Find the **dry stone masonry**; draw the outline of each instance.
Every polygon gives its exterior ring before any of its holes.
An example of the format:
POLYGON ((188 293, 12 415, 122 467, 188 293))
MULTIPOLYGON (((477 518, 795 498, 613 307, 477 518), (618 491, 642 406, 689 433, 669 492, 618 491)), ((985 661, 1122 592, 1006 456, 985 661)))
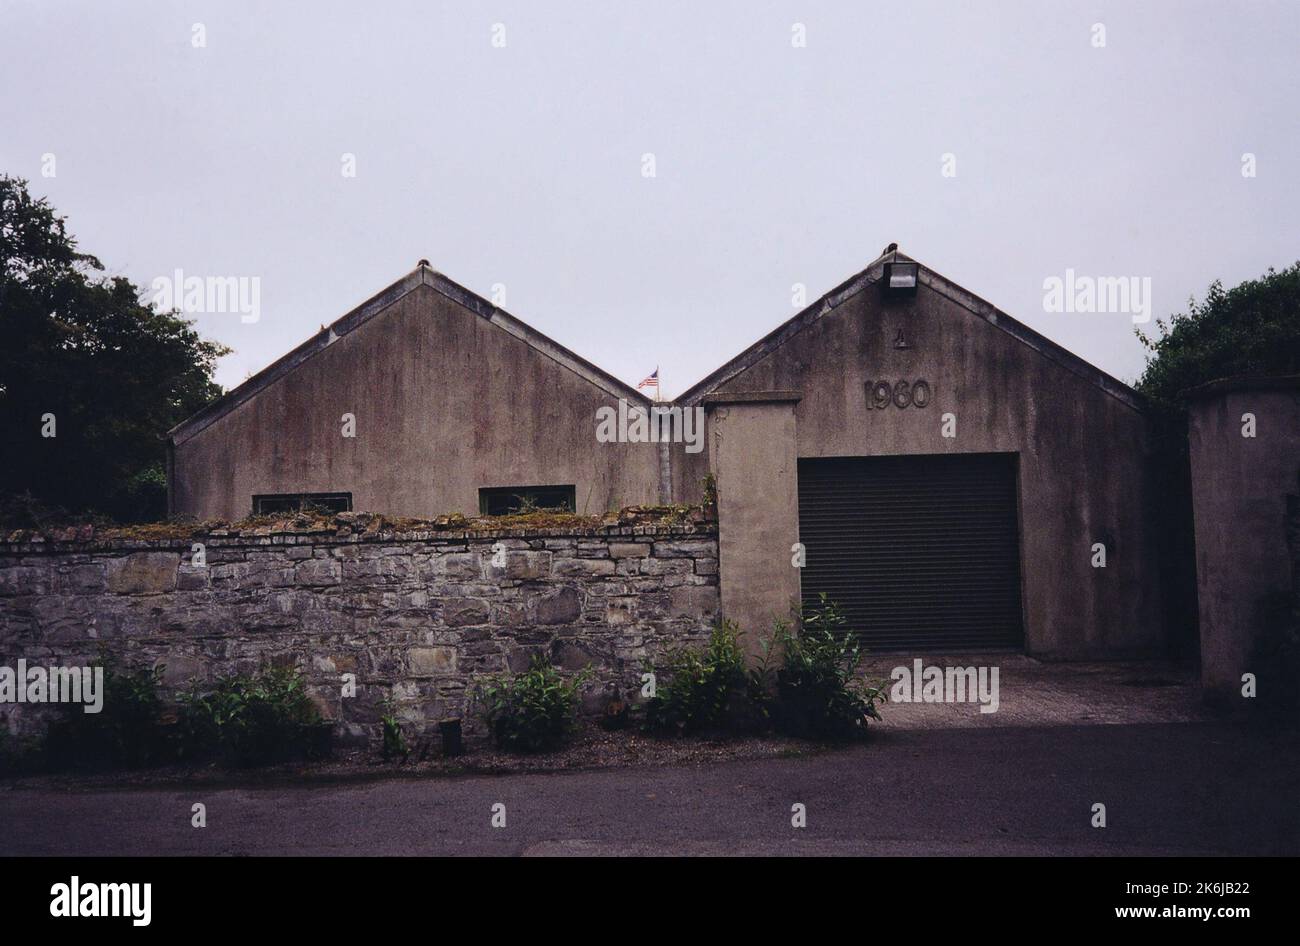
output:
MULTIPOLYGON (((614 692, 628 699, 639 691, 643 663, 670 647, 705 640, 719 610, 717 537, 713 525, 697 521, 678 524, 607 525, 561 530, 378 532, 346 527, 312 532, 220 529, 186 538, 100 540, 70 531, 60 537, 28 537, 0 545, 0 664, 76 665, 107 653, 132 666, 162 666, 164 685, 171 690, 224 673, 253 671, 266 664, 292 665, 303 671, 317 705, 347 743, 374 742, 386 704, 391 706, 410 733, 434 732, 439 720, 460 716, 471 739, 484 735, 468 704, 476 680, 490 673, 525 670, 534 655, 543 654, 565 670, 593 669, 583 709, 596 714, 614 692), (355 676, 355 696, 344 696, 348 674, 355 676), (206 564, 196 564, 193 544, 200 543, 206 564)), ((35 731, 42 724, 33 707, 1 705, 11 731, 35 731)))

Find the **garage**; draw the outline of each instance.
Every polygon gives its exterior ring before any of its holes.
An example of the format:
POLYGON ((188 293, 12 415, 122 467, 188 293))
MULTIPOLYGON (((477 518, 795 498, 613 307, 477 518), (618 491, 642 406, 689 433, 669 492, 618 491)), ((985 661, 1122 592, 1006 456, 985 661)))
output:
POLYGON ((1016 454, 964 454, 800 459, 798 463, 799 535, 807 554, 800 578, 804 606, 815 605, 822 592, 838 604, 865 647, 875 652, 1006 650, 1023 648, 1016 454))

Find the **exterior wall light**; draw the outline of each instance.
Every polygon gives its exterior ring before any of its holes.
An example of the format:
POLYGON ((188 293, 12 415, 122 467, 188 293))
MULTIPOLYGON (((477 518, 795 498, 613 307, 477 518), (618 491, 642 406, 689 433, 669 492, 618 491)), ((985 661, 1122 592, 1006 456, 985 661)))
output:
POLYGON ((915 297, 919 282, 919 264, 914 262, 892 261, 884 264, 884 272, 882 282, 883 291, 886 298, 896 298, 915 297))

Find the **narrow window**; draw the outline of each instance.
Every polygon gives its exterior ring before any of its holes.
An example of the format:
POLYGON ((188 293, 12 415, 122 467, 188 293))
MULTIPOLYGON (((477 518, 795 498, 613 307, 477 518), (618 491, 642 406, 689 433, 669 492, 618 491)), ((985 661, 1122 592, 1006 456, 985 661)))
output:
POLYGON ((574 512, 576 508, 576 491, 573 485, 553 486, 501 487, 480 489, 480 513, 489 516, 508 515, 545 510, 552 511, 574 512))
POLYGON ((253 496, 253 515, 262 515, 313 511, 327 513, 338 513, 352 510, 352 494, 347 492, 326 493, 257 494, 253 496))

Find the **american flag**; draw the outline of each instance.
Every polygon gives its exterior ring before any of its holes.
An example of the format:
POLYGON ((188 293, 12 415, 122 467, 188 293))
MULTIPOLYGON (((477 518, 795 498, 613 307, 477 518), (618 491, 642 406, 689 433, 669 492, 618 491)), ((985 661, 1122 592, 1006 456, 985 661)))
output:
POLYGON ((659 370, 657 366, 652 373, 637 385, 637 390, 648 389, 653 389, 657 399, 659 392, 659 370))

